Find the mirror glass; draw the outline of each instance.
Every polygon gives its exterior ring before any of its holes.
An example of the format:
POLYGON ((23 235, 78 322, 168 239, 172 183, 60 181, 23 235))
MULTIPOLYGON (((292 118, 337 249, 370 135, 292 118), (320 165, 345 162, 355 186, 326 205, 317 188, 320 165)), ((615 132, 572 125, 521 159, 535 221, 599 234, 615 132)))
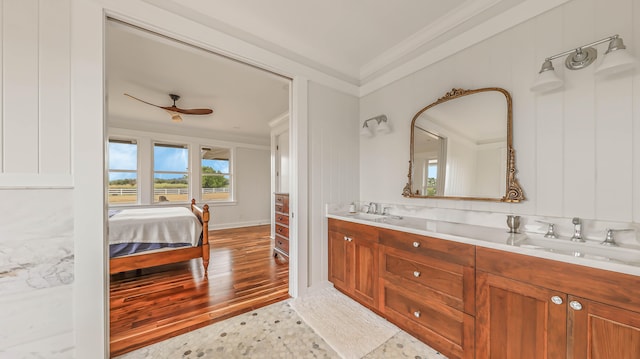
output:
POLYGON ((515 176, 515 163, 512 140, 512 104, 510 95, 506 90, 499 88, 483 88, 474 90, 453 89, 435 102, 419 111, 412 120, 411 129, 410 165, 407 185, 402 193, 406 197, 467 199, 512 202, 522 201, 524 197, 515 176))

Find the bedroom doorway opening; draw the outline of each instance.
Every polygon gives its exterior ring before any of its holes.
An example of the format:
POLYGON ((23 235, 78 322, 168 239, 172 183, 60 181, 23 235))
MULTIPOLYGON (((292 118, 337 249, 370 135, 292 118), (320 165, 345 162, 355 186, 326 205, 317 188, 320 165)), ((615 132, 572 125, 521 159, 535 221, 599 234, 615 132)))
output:
POLYGON ((183 42, 108 17, 105 40, 106 106, 107 186, 105 190, 110 212, 142 209, 149 211, 171 207, 188 207, 191 198, 200 206, 209 205, 211 216, 209 226, 210 262, 207 277, 204 272, 201 258, 115 274, 110 277, 111 354, 120 354, 185 331, 181 324, 188 323, 189 330, 265 305, 288 298, 290 273, 288 257, 274 256, 276 194, 289 187, 291 173, 290 134, 292 83, 291 79, 183 42), (137 343, 135 333, 126 331, 136 328, 142 333, 137 343), (142 309, 152 314, 141 319, 137 313, 142 309), (157 339, 146 329, 157 327, 157 339), (196 114, 202 109, 212 109, 210 114, 196 114))

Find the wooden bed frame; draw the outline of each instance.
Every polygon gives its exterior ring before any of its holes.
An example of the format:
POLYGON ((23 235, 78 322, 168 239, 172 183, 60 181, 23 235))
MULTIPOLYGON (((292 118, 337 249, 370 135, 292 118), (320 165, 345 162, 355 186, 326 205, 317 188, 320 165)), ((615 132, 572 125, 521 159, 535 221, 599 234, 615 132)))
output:
POLYGON ((137 269, 179 262, 201 257, 204 269, 204 275, 207 277, 210 252, 208 233, 208 222, 210 218, 209 207, 206 203, 202 208, 196 206, 195 198, 191 200, 191 211, 202 221, 202 242, 200 246, 194 247, 183 247, 144 254, 129 255, 110 259, 110 274, 137 269))

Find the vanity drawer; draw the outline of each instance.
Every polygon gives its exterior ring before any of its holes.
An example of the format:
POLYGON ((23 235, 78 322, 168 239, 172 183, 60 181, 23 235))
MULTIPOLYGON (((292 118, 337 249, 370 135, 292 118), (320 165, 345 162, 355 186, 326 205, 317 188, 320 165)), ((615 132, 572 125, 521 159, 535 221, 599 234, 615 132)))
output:
POLYGON ((442 304, 426 301, 413 295, 402 288, 385 280, 383 289, 382 310, 388 319, 450 358, 472 357, 474 344, 474 317, 442 304))
MULTIPOLYGON (((401 285, 421 296, 455 308, 459 310, 464 310, 464 270, 462 266, 432 259, 415 256, 407 256, 406 252, 386 247, 381 247, 380 256, 380 275, 387 280, 401 285)), ((467 276, 467 280, 471 280, 473 276, 467 276)), ((469 295, 473 296, 472 289, 469 295)))
POLYGON ((289 198, 288 194, 275 194, 275 206, 276 212, 288 213, 289 211, 289 198))
POLYGON ((466 244, 403 232, 386 229, 380 229, 379 234, 379 243, 383 245, 405 251, 410 253, 432 258, 446 262, 454 263, 465 266, 475 266, 475 250, 474 246, 466 244))
POLYGON ((275 227, 275 232, 276 234, 286 238, 289 238, 289 228, 278 224, 276 224, 275 227))
POLYGON ((289 216, 285 214, 277 213, 275 215, 275 223, 278 224, 287 225, 288 227, 289 221, 289 216))
POLYGON ((277 236, 276 234, 274 244, 275 242, 275 248, 278 249, 285 254, 289 254, 289 240, 285 238, 278 235, 277 236))
POLYGON ((338 232, 345 236, 350 237, 356 237, 360 240, 365 240, 374 242, 378 242, 378 232, 379 228, 372 226, 366 225, 345 221, 329 218, 328 221, 328 230, 331 231, 338 232))

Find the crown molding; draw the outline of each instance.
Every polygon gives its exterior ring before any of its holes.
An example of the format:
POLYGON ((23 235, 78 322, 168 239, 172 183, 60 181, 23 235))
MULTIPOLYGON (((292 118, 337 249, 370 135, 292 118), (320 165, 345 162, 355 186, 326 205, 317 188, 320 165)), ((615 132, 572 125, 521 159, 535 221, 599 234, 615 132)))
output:
POLYGON ((550 10, 566 3, 572 0, 528 0, 478 25, 442 44, 441 44, 402 64, 373 78, 360 86, 359 96, 363 97, 398 80, 429 66, 467 48, 550 10))
POLYGON ((505 0, 468 0, 445 15, 417 32, 383 53, 366 64, 360 69, 360 80, 365 79, 384 69, 386 67, 408 55, 421 46, 426 44, 476 16, 482 12, 505 0))

